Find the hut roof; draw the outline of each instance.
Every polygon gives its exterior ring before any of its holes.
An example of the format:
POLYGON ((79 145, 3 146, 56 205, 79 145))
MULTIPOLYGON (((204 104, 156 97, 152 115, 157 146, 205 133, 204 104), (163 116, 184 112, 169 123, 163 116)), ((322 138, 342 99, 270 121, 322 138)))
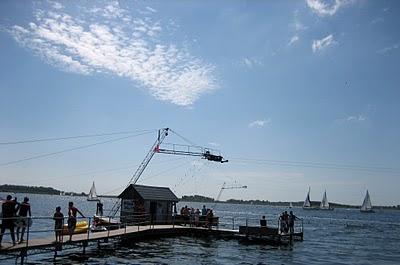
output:
POLYGON ((169 201, 178 202, 179 200, 176 196, 169 188, 165 187, 146 186, 140 185, 135 185, 131 184, 117 197, 120 198, 130 198, 134 191, 135 190, 143 200, 150 201, 169 201))

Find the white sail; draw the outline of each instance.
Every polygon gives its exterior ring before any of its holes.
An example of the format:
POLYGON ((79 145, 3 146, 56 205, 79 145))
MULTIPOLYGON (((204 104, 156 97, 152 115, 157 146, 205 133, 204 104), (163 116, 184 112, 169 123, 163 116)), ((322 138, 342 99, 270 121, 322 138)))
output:
POLYGON ((367 189, 366 195, 364 199, 363 203, 360 210, 363 211, 367 212, 368 211, 372 211, 372 206, 369 193, 367 189))
POLYGON ((303 209, 304 207, 306 208, 311 207, 310 196, 310 188, 309 188, 306 199, 305 200, 303 204, 303 209))
POLYGON ((97 195, 94 182, 93 182, 92 186, 89 192, 87 200, 90 201, 97 201, 99 200, 97 195))
POLYGON ((293 206, 292 202, 289 203, 289 208, 292 208, 293 206))
POLYGON ((330 207, 329 208, 329 203, 327 199, 326 191, 325 190, 323 197, 323 198, 320 204, 320 208, 323 209, 329 209, 330 207))

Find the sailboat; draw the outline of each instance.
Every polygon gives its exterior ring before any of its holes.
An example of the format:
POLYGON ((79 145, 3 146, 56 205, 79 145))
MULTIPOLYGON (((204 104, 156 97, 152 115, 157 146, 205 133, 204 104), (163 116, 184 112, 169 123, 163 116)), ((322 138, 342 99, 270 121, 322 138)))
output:
POLYGON ((88 195, 87 200, 88 201, 99 201, 99 199, 96 192, 94 181, 93 182, 93 183, 88 195))
POLYGON ((322 210, 332 210, 335 208, 331 208, 327 199, 326 190, 325 190, 322 201, 321 201, 319 209, 322 210))
POLYGON ((290 209, 293 208, 293 205, 291 201, 289 204, 289 207, 290 209))
POLYGON ((373 213, 374 211, 372 210, 372 206, 369 193, 367 189, 366 195, 364 199, 363 203, 360 209, 361 212, 368 213, 373 213))
POLYGON ((303 209, 305 210, 309 210, 314 208, 311 207, 310 194, 310 186, 305 200, 303 204, 303 209))

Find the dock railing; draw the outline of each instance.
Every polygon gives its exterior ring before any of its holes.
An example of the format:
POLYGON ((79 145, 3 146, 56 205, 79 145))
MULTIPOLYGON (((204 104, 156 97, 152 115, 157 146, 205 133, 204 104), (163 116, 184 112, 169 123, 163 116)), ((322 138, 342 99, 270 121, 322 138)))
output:
MULTIPOLYGON (((111 236, 114 230, 121 229, 125 232, 117 234, 120 236, 126 234, 128 226, 131 232, 133 227, 137 227, 137 232, 144 227, 148 229, 154 229, 156 225, 171 225, 172 227, 179 226, 195 227, 222 230, 231 230, 238 231, 240 226, 255 227, 260 227, 260 219, 252 217, 221 216, 217 217, 215 216, 211 219, 204 216, 198 216, 164 215, 152 215, 148 213, 137 213, 130 215, 118 216, 110 217, 106 216, 82 217, 77 217, 77 222, 83 221, 87 221, 87 230, 83 229, 80 234, 86 234, 85 240, 88 241, 95 238, 95 232, 91 229, 96 225, 105 227, 103 232, 107 231, 107 237, 111 236)), ((24 239, 20 245, 28 248, 33 240, 55 238, 54 220, 53 217, 39 216, 34 217, 24 217, 0 218, 1 221, 8 220, 12 220, 15 224, 14 229, 15 241, 22 238, 17 238, 17 227, 20 233, 25 227, 24 239)), ((287 235, 291 231, 284 231, 281 222, 276 219, 269 218, 267 221, 267 227, 275 229, 282 235, 287 235)), ((69 235, 66 231, 66 224, 68 224, 68 217, 63 217, 63 229, 60 230, 61 234, 61 239, 60 243, 65 242, 65 235, 69 240, 69 235)), ((303 219, 295 220, 293 233, 303 233, 303 219)), ((2 235, 2 244, 9 242, 12 232, 7 227, 2 235)))

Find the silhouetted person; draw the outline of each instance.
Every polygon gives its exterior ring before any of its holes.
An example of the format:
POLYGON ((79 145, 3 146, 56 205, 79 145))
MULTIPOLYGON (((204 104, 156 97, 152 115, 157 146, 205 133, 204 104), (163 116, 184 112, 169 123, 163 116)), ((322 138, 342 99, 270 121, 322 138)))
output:
POLYGON ((103 204, 100 200, 99 202, 98 200, 96 210, 96 215, 101 216, 103 216, 103 204))
POLYGON ((19 220, 19 224, 17 227, 16 233, 17 235, 17 242, 19 239, 19 243, 21 243, 25 240, 23 239, 24 237, 25 231, 27 226, 29 226, 30 221, 29 223, 28 213, 30 218, 31 216, 31 208, 29 202, 29 198, 27 197, 25 197, 23 202, 19 205, 19 214, 18 212, 19 220), (21 228, 22 228, 21 234, 19 237, 19 233, 21 228))
POLYGON ((6 229, 9 229, 13 245, 16 245, 15 238, 14 228, 15 226, 14 222, 15 220, 16 207, 17 203, 16 200, 12 200, 12 196, 11 195, 7 195, 6 200, 3 204, 2 207, 2 213, 3 215, 0 238, 0 246, 1 248, 1 244, 3 236, 3 235, 6 229))
POLYGON ((55 222, 55 226, 54 224, 56 242, 61 242, 62 240, 62 232, 64 219, 64 215, 61 212, 61 208, 59 205, 57 208, 56 206, 56 211, 54 214, 53 219, 55 222))
POLYGON ((68 216, 68 224, 69 240, 70 241, 72 240, 72 236, 76 227, 77 219, 77 213, 79 213, 84 219, 85 217, 77 208, 73 206, 73 202, 69 202, 68 216))
POLYGON ((294 226, 295 220, 299 220, 299 218, 294 215, 292 211, 290 211, 290 213, 288 217, 288 223, 289 233, 292 234, 294 233, 294 226))
POLYGON ((260 219, 260 226, 262 227, 266 227, 267 225, 267 219, 266 221, 265 216, 262 216, 262 219, 260 219))

